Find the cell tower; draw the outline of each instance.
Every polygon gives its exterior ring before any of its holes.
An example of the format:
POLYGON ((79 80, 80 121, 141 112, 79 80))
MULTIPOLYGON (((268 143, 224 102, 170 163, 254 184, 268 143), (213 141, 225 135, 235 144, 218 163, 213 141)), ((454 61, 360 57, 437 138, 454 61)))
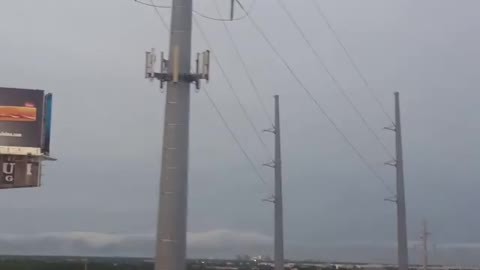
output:
POLYGON ((158 79, 161 87, 167 86, 166 97, 164 127, 160 184, 160 190, 157 227, 155 270, 185 270, 187 218, 188 163, 190 96, 190 84, 194 83, 198 90, 200 86, 200 80, 209 80, 209 51, 197 55, 196 64, 196 73, 190 73, 191 49, 192 19, 192 0, 173 0, 171 12, 170 47, 168 60, 161 54, 158 73, 156 69, 157 59, 154 50, 146 53, 145 77, 151 80, 158 79))

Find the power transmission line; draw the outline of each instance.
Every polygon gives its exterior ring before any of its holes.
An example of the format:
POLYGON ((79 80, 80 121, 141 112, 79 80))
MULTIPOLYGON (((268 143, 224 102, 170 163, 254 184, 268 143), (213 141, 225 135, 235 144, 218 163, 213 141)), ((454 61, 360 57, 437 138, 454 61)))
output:
MULTIPOLYGON (((226 22, 222 22, 223 25, 226 31, 228 37, 230 41, 231 42, 235 52, 240 60, 240 62, 256 95, 257 98, 270 124, 273 124, 273 121, 267 109, 265 104, 262 99, 260 95, 259 90, 255 82, 251 73, 250 73, 245 61, 242 56, 240 52, 239 48, 236 43, 231 32, 228 27, 227 28, 226 22)), ((216 10, 220 17, 220 9, 217 0, 213 0, 216 10)))
POLYGON ((361 153, 343 132, 317 100, 316 100, 311 92, 302 81, 295 72, 286 60, 275 47, 266 34, 263 30, 253 18, 250 14, 248 17, 250 21, 256 30, 262 37, 281 61, 285 67, 294 79, 303 90, 314 103, 319 111, 320 111, 335 129, 339 133, 343 139, 351 148, 357 156, 364 164, 371 173, 378 180, 382 183, 387 191, 392 194, 395 194, 386 183, 386 182, 373 168, 362 153, 361 153))
POLYGON ((277 1, 288 17, 291 23, 292 23, 308 46, 311 50, 317 60, 328 75, 337 87, 337 88, 348 102, 354 110, 365 126, 376 139, 380 144, 385 152, 393 159, 393 155, 377 134, 369 124, 364 116, 346 92, 345 88, 340 83, 329 69, 320 55, 314 47, 312 43, 308 38, 306 34, 297 22, 291 13, 286 6, 283 0, 277 0, 277 1))
POLYGON ((134 0, 134 2, 140 4, 145 5, 150 7, 154 7, 155 11, 159 18, 166 31, 169 32, 169 27, 167 23, 162 15, 158 9, 161 8, 171 8, 171 6, 163 6, 155 5, 153 1, 154 0, 150 0, 150 2, 151 4, 136 0, 134 0))
POLYGON ((139 0, 135 0, 133 1, 139 4, 148 6, 152 7, 161 8, 170 9, 173 7, 169 5, 159 5, 154 3, 153 0, 150 0, 151 3, 147 3, 139 0))
POLYGON ((257 177, 263 184, 267 185, 267 183, 260 173, 258 169, 255 165, 255 164, 249 156, 230 126, 218 107, 213 100, 208 92, 208 88, 204 86, 203 89, 210 103, 218 115, 224 125, 239 148, 244 156, 247 160, 252 168, 257 177))
MULTIPOLYGON (((245 107, 241 101, 239 97, 235 91, 232 83, 227 74, 225 70, 221 64, 216 54, 212 54, 214 60, 217 64, 224 78, 227 83, 229 90, 231 91, 240 107, 245 117, 248 121, 256 136, 266 152, 270 159, 271 159, 270 151, 268 147, 262 138, 259 132, 256 128, 251 117, 249 115, 245 107)), ((205 42, 208 48, 212 48, 211 44, 203 29, 196 18, 194 16, 193 20, 205 42)))
MULTIPOLYGON (((246 18, 253 7, 256 1, 254 1, 252 5, 250 10, 246 11, 247 10, 243 10, 246 12, 240 17, 231 19, 221 18, 217 18, 206 15, 198 12, 194 11, 194 15, 195 14, 203 18, 215 21, 227 22, 230 21, 238 21, 246 18)), ((221 16, 221 14, 218 15, 221 16)))
MULTIPOLYGON (((193 13, 203 18, 216 21, 225 21, 223 22, 232 21, 238 21, 246 18, 253 9, 255 5, 257 0, 254 0, 248 9, 245 9, 243 5, 238 1, 236 1, 245 13, 241 16, 237 18, 233 18, 229 19, 225 18, 216 18, 199 12, 193 9, 193 13)), ((139 0, 134 0, 136 3, 152 7, 159 8, 169 9, 172 7, 168 5, 158 5, 153 2, 153 0, 150 0, 151 3, 147 3, 139 0)))
MULTIPOLYGON (((394 194, 384 180, 372 167, 361 153, 335 123, 325 110, 299 78, 291 67, 278 51, 262 29, 244 8, 242 4, 240 7, 246 12, 245 16, 248 17, 254 27, 271 48, 273 52, 277 55, 292 76, 315 104, 317 107, 347 143, 361 160, 367 168, 376 178, 382 182, 385 187, 390 193, 394 194)), ((240 101, 238 96, 235 92, 232 84, 226 75, 225 71, 221 65, 217 57, 214 54, 214 58, 218 65, 226 81, 250 124, 253 128, 259 140, 268 153, 268 148, 256 129, 244 106, 240 101)), ((194 18, 195 23, 208 46, 211 47, 210 43, 203 30, 197 20, 194 18)), ((149 6, 160 8, 172 8, 167 6, 160 6, 153 4, 153 0, 151 4, 146 3, 135 0, 137 2, 149 6)), ((241 145, 239 145, 251 164, 256 169, 257 175, 261 177, 253 163, 246 153, 241 145)), ((163 18, 157 9, 157 13, 164 23, 163 18)), ((166 23, 163 24, 168 29, 166 23)), ((239 143, 238 139, 235 140, 239 143)), ((252 5, 253 8, 254 3, 252 5)))
MULTIPOLYGON (((168 33, 169 31, 169 27, 167 23, 158 9, 158 7, 156 6, 154 6, 155 11, 160 19, 163 25, 167 31, 168 33)), ((153 0, 150 0, 151 4, 154 5, 154 4, 153 0)))
POLYGON ((311 0, 314 4, 316 10, 327 26, 332 33, 337 42, 339 43, 347 57, 350 63, 363 82, 366 87, 387 118, 393 123, 394 121, 392 117, 388 114, 384 106, 380 101, 374 91, 370 86, 369 82, 363 74, 344 44, 341 40, 338 34, 324 13, 319 3, 315 0, 311 0))

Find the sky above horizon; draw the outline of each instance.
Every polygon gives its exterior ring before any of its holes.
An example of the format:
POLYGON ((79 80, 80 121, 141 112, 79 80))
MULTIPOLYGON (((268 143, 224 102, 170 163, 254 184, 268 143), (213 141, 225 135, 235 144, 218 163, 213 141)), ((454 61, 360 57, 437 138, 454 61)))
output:
MULTIPOLYGON (((43 89, 54 94, 52 153, 59 161, 45 164, 42 188, 0 191, 0 241, 14 247, 3 252, 42 252, 46 240, 61 251, 64 244, 82 240, 83 245, 69 244, 73 253, 101 251, 109 254, 117 250, 115 246, 130 239, 131 247, 117 252, 150 254, 154 251, 147 240, 155 231, 162 131, 165 94, 160 92, 158 82, 152 83, 144 79, 144 52, 154 46, 158 52, 168 50, 168 35, 153 8, 136 4, 133 0, 73 1, 47 0, 7 0, 0 3, 0 87, 43 89)), ((379 0, 349 1, 317 0, 388 114, 393 115, 393 91, 400 91, 404 143, 405 176, 409 239, 412 244, 412 257, 416 259, 422 219, 428 220, 433 245, 456 250, 431 259, 451 263, 480 263, 474 254, 480 245, 479 216, 471 208, 479 204, 480 149, 477 142, 480 134, 478 81, 479 37, 478 0, 453 1, 442 0, 408 1, 379 0)), ((273 94, 280 94, 284 188, 286 256, 292 258, 353 259, 392 260, 396 252, 379 248, 395 244, 395 206, 383 200, 391 195, 382 183, 376 179, 298 85, 247 19, 227 24, 268 109, 273 112, 273 94)), ((211 79, 205 89, 192 93, 191 106, 189 204, 190 256, 232 256, 252 250, 268 253, 273 233, 273 207, 261 201, 271 194, 273 170, 260 166, 272 156, 264 151, 228 86, 217 63, 212 63, 211 79), (203 92, 208 91, 266 180, 268 185, 260 183, 203 92)), ((251 14, 292 68, 333 120, 382 177, 390 189, 394 188, 394 169, 383 164, 390 158, 318 63, 307 45, 275 0, 256 1, 251 14)), ((394 152, 394 134, 382 128, 391 124, 363 83, 310 0, 284 1, 329 69, 390 152, 394 152)), ((270 126, 221 22, 197 18, 210 42, 203 41, 197 25, 193 26, 193 53, 212 49, 259 132, 270 126)), ((194 0, 195 10, 218 18, 213 0, 194 0)), ((272 151, 273 136, 261 134, 272 151)), ((222 15, 228 17, 228 5, 221 3, 222 15)), ((159 12, 169 22, 169 10, 163 9, 159 12)), ((247 8, 253 0, 243 0, 247 8)))

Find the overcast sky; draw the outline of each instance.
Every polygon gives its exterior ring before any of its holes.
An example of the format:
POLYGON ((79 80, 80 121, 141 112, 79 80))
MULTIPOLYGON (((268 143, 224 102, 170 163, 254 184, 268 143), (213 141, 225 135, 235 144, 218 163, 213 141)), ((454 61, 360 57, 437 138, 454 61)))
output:
MULTIPOLYGON (((144 51, 149 49, 168 50, 168 34, 153 9, 127 0, 91 0, 75 1, 53 0, 5 0, 0 2, 0 86, 42 89, 54 93, 52 152, 60 160, 45 164, 42 188, 0 191, 0 242, 12 248, 0 252, 15 253, 129 254, 150 256, 154 252, 149 238, 155 231, 164 102, 159 86, 144 79, 144 51), (45 249, 44 241, 54 238, 55 248, 45 249), (61 246, 72 241, 81 241, 82 245, 61 246)), ((459 255, 458 248, 478 248, 480 216, 475 210, 480 201, 479 165, 480 153, 477 142, 480 135, 478 78, 479 40, 479 2, 475 0, 451 1, 444 0, 406 1, 381 0, 319 1, 328 18, 388 113, 393 116, 393 91, 401 92, 408 226, 414 260, 419 252, 415 245, 419 238, 423 217, 428 220, 434 244, 453 251, 440 253, 432 258, 440 262, 459 263, 479 262, 476 256, 459 255)), ((395 205, 383 201, 389 195, 384 186, 373 176, 291 76, 247 19, 227 24, 253 76, 267 109, 273 112, 273 94, 280 94, 282 124, 286 257, 294 258, 389 261, 395 259, 395 239, 395 205)), ((259 167, 268 184, 264 185, 259 181, 202 91, 192 94, 189 206, 190 256, 227 256, 254 251, 269 253, 273 228, 273 207, 260 201, 271 194, 273 170, 259 167)), ((318 63, 306 44, 275 0, 258 0, 251 14, 334 121, 385 180, 390 189, 394 187, 394 169, 383 164, 389 157, 318 63)), ((394 151, 394 134, 382 129, 390 123, 309 0, 285 0, 289 9, 340 84, 390 151, 394 151)), ((258 129, 268 128, 269 124, 221 23, 197 18, 221 64, 258 129)), ((260 164, 269 160, 221 74, 218 64, 213 64, 208 90, 254 162, 260 164)), ((195 9, 210 16, 218 17, 212 0, 194 0, 195 9)), ((193 52, 209 49, 194 25, 193 52)), ((272 147, 273 137, 264 133, 263 138, 272 147)), ((169 22, 169 9, 160 12, 169 22)), ((228 16, 227 5, 222 5, 224 16, 228 16)))

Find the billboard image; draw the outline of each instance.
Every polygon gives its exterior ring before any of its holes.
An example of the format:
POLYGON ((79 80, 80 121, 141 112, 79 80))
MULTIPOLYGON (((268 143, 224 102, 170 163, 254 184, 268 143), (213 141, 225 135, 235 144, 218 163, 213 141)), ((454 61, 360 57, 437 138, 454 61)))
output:
POLYGON ((36 121, 36 108, 31 105, 33 104, 27 103, 23 106, 0 106, 0 121, 27 121, 32 122, 36 121))
POLYGON ((0 146, 13 147, 21 147, 42 148, 42 130, 44 122, 44 91, 40 90, 21 89, 13 88, 4 88, 0 87, 0 146))

